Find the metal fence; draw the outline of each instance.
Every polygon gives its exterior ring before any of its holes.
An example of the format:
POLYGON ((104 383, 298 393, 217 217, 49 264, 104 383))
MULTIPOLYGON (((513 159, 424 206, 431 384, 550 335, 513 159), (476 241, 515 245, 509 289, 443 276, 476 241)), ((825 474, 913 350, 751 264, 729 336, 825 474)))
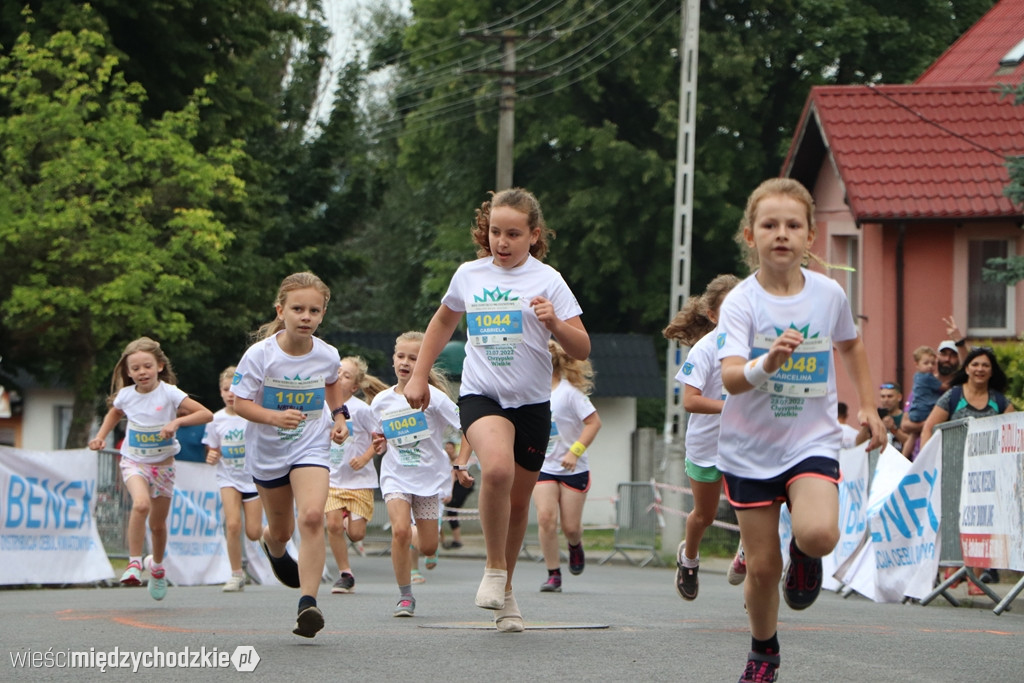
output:
POLYGON ((98 467, 95 516, 98 532, 108 557, 128 558, 127 530, 132 504, 130 496, 122 480, 120 470, 120 455, 118 451, 110 450, 97 451, 98 467))
POLYGON ((613 552, 599 562, 604 564, 617 554, 621 554, 631 564, 638 563, 625 550, 643 551, 649 554, 638 565, 645 566, 652 562, 662 564, 657 552, 657 540, 661 529, 661 525, 657 507, 657 494, 654 485, 649 482, 625 482, 618 485, 618 494, 616 502, 616 525, 614 535, 613 552))
POLYGON ((963 560, 960 538, 959 517, 960 498, 964 463, 964 450, 967 436, 969 420, 966 418, 937 425, 942 432, 941 503, 942 507, 939 531, 941 540, 940 557, 940 566, 962 566, 963 560))

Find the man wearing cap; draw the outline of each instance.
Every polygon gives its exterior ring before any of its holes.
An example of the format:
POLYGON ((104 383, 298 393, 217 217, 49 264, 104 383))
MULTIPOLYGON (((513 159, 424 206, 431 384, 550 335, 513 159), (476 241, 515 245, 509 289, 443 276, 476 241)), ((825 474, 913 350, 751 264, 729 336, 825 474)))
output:
MULTIPOLYGON (((950 338, 939 343, 937 354, 937 365, 938 377, 942 385, 943 393, 950 388, 950 381, 960 366, 961 360, 960 353, 962 349, 966 353, 966 337, 960 337, 955 341, 950 338)), ((925 421, 917 422, 911 421, 908 414, 901 421, 900 429, 911 436, 916 440, 919 436, 925 421)), ((952 316, 943 319, 947 327, 947 334, 959 334, 959 330, 952 316)))

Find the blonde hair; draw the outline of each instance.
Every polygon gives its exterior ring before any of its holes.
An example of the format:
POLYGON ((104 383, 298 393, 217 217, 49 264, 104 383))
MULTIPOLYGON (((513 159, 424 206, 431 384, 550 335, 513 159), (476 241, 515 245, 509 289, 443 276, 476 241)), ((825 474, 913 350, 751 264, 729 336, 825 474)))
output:
POLYGON ((715 324, 710 318, 708 314, 719 309, 726 296, 741 280, 736 276, 729 274, 720 274, 709 283, 702 295, 689 298, 662 333, 665 338, 676 340, 685 345, 692 346, 700 339, 715 328, 715 324))
MULTIPOLYGON (((439 369, 436 366, 432 366, 428 375, 428 383, 439 389, 451 398, 452 397, 451 390, 447 377, 444 372, 439 369)), ((399 343, 410 342, 421 344, 424 338, 424 333, 417 331, 406 331, 398 336, 395 341, 396 349, 399 343)))
MULTIPOLYGON (((320 278, 311 272, 302 272, 289 275, 281 282, 274 305, 284 306, 288 294, 293 291, 309 288, 316 289, 324 298, 324 307, 326 308, 331 296, 330 290, 320 278)), ((253 336, 256 342, 274 335, 285 327, 283 320, 276 316, 273 320, 259 327, 253 336)))
POLYGON ((915 362, 919 362, 924 357, 929 355, 937 358, 938 355, 935 349, 927 345, 923 345, 916 348, 912 354, 915 362))
POLYGON ((573 358, 567 354, 560 344, 551 338, 548 342, 548 348, 552 358, 553 374, 558 376, 568 381, 581 392, 587 395, 591 393, 594 387, 593 380, 595 373, 590 360, 581 361, 573 358))
POLYGON ((356 368, 355 382, 357 389, 362 391, 364 396, 368 402, 372 401, 373 397, 388 388, 386 383, 372 375, 368 374, 368 365, 362 357, 358 356, 348 356, 341 359, 341 362, 351 362, 356 368))
POLYGON ((176 384, 177 380, 169 360, 158 342, 148 337, 140 337, 127 344, 115 366, 112 376, 108 404, 112 405, 113 400, 122 388, 135 384, 128 373, 127 360, 130 355, 141 352, 150 353, 159 364, 163 365, 163 369, 159 372, 158 377, 161 381, 172 385, 176 384))
MULTIPOLYGON (((759 203, 768 196, 784 196, 795 200, 805 205, 809 234, 813 235, 816 231, 814 218, 815 204, 811 193, 800 182, 790 178, 772 178, 762 182, 749 196, 736 238, 737 242, 745 254, 746 263, 753 272, 759 265, 759 258, 756 250, 748 245, 745 236, 746 229, 753 230, 754 221, 759 203)), ((810 258, 825 268, 832 267, 808 250, 804 254, 804 266, 810 258)))
POLYGON ((476 220, 472 233, 474 241, 478 245, 477 256, 482 258, 491 255, 489 240, 491 209, 505 206, 525 214, 529 231, 540 228, 540 235, 536 243, 531 245, 529 254, 542 261, 548 252, 548 240, 555 238, 555 233, 546 226, 539 200, 530 192, 521 188, 511 188, 496 193, 492 192, 490 201, 484 201, 476 211, 476 220))
POLYGON ((234 375, 238 367, 231 365, 224 369, 220 374, 218 380, 218 386, 226 380, 233 380, 234 375))

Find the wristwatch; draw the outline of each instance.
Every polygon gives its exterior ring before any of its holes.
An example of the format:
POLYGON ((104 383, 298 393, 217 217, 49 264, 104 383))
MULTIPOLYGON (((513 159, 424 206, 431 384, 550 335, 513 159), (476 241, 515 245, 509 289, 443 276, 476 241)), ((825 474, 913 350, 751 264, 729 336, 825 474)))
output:
POLYGON ((468 466, 464 465, 453 465, 452 468, 455 471, 464 471, 468 472, 468 466))

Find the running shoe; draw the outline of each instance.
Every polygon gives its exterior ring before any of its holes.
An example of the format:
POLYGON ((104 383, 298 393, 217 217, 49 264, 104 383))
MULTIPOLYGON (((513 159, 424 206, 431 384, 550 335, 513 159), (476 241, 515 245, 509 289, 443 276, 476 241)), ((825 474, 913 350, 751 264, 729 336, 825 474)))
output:
POLYGON ((120 580, 120 584, 127 586, 137 586, 142 584, 141 580, 142 566, 136 561, 130 561, 120 580))
POLYGON ((561 576, 557 574, 553 575, 549 575, 546 581, 542 585, 540 589, 541 592, 562 592, 561 583, 561 576))
POLYGON ((585 556, 582 541, 580 544, 576 545, 569 544, 569 569, 571 574, 578 575, 584 571, 585 565, 585 556))
POLYGON ((240 592, 244 590, 245 582, 244 575, 238 575, 232 574, 222 588, 222 592, 240 592))
POLYGON ((406 597, 404 595, 398 602, 393 614, 394 617, 413 617, 415 609, 415 599, 411 596, 406 597))
POLYGON ((748 660, 744 672, 737 683, 774 683, 777 679, 778 670, 780 662, 780 655, 770 655, 751 651, 748 655, 748 660))
POLYGON ((677 571, 675 577, 676 589, 678 594, 684 599, 690 601, 696 599, 698 595, 699 585, 698 573, 699 565, 695 567, 688 567, 684 566, 683 562, 685 543, 685 539, 677 546, 677 571))
POLYGON ((354 577, 351 573, 343 572, 332 587, 331 592, 336 594, 353 593, 355 584, 354 577))
POLYGON ((742 546, 740 546, 729 567, 727 577, 729 584, 734 585, 739 585, 743 583, 745 579, 747 570, 746 567, 745 556, 743 552, 742 546))
POLYGON ((259 541, 260 546, 268 559, 274 574, 282 584, 292 588, 299 588, 300 586, 298 565, 286 550, 281 557, 273 557, 265 540, 261 537, 259 541))
POLYGON ((804 610, 814 603, 820 592, 823 574, 821 558, 804 557, 799 559, 794 556, 795 544, 791 540, 790 549, 790 560, 788 569, 786 573, 783 594, 786 604, 794 610, 804 610))
POLYGON ((150 594, 153 599, 159 601, 165 598, 167 592, 168 582, 165 576, 165 570, 162 566, 158 569, 154 569, 152 555, 149 555, 144 558, 143 564, 150 574, 150 578, 147 583, 147 587, 150 594))
POLYGON ((293 633, 306 638, 312 638, 325 626, 325 621, 322 613, 317 606, 309 606, 299 611, 293 633))

